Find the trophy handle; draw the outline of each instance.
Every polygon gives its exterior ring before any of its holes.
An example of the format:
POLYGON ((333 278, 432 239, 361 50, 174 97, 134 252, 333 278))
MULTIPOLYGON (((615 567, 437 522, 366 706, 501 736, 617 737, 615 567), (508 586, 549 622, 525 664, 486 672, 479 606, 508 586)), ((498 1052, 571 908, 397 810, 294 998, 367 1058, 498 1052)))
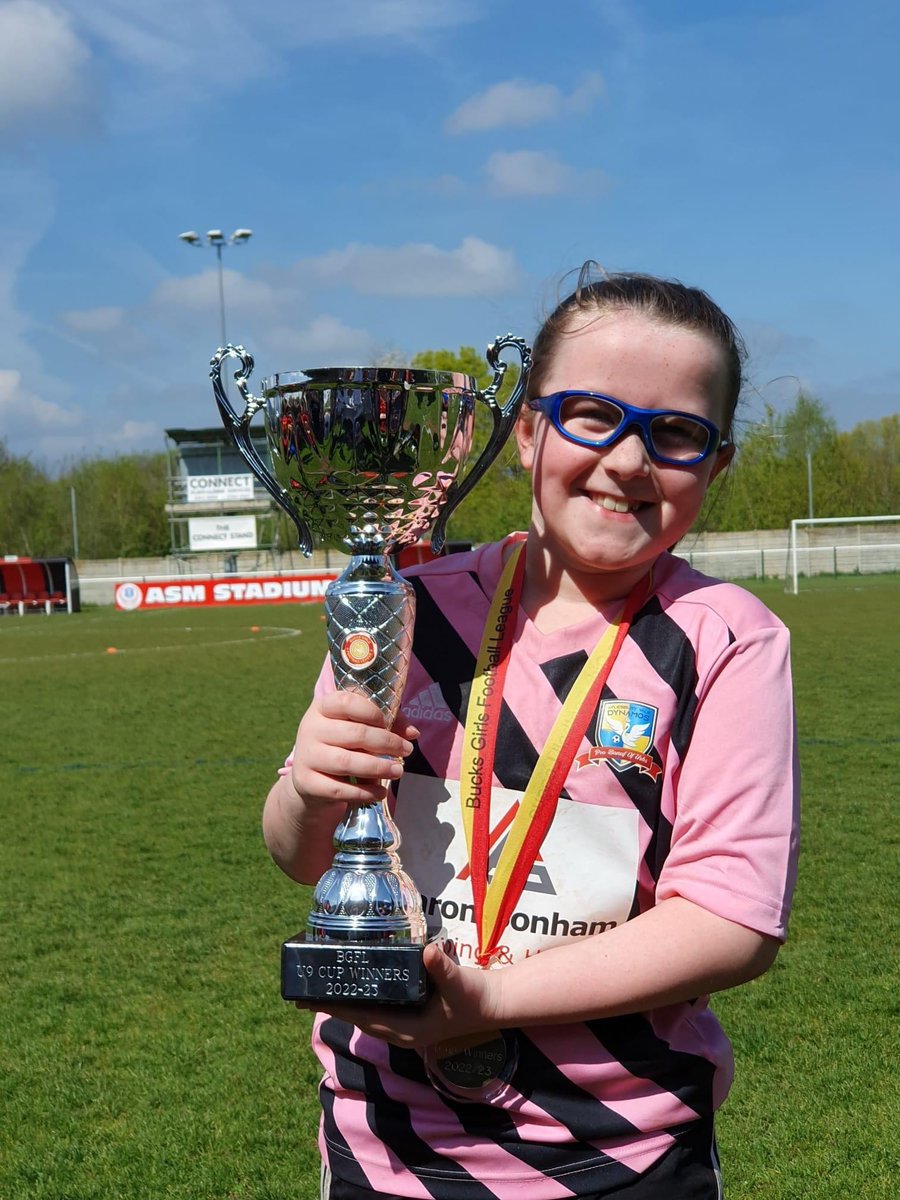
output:
POLYGON ((292 520, 298 531, 299 546, 304 556, 309 557, 312 552, 312 536, 307 524, 293 508, 288 491, 281 487, 258 454, 250 435, 250 422, 255 413, 265 404, 264 400, 251 394, 246 381, 252 373, 254 362, 252 356, 241 347, 229 344, 217 351, 210 362, 210 372, 215 398, 225 427, 237 449, 254 474, 281 508, 292 520), (234 375, 234 380, 245 403, 244 413, 239 418, 221 381, 222 365, 227 357, 239 358, 241 367, 234 375))
POLYGON ((497 457, 516 422, 526 390, 532 362, 531 350, 522 338, 507 334, 497 338, 486 349, 486 359, 494 371, 493 382, 478 396, 488 405, 493 421, 493 428, 487 444, 479 457, 461 482, 451 485, 447 501, 439 515, 431 536, 431 547, 437 555, 444 547, 447 519, 482 477, 497 457), (500 351, 511 345, 517 351, 521 361, 520 375, 516 387, 502 406, 495 399, 510 364, 499 358, 500 351))

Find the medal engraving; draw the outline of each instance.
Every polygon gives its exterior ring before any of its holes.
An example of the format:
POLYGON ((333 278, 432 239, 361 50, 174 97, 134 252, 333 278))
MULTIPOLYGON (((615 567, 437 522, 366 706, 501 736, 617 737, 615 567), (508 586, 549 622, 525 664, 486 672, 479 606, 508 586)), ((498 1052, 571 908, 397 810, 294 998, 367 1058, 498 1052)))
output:
POLYGON ((424 1055, 426 1069, 435 1087, 456 1099, 463 1099, 475 1102, 487 1102, 496 1098, 504 1091, 513 1075, 518 1061, 518 1049, 516 1036, 512 1031, 504 1030, 482 1035, 477 1039, 468 1038, 443 1042, 427 1048, 424 1055))

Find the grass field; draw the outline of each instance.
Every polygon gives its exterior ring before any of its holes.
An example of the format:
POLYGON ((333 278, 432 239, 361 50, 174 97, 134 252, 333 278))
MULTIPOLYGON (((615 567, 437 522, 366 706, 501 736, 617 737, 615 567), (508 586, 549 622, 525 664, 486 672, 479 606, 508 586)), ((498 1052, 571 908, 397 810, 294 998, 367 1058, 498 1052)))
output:
MULTIPOLYGON (((3 723, 0 750, 0 1200, 202 1200, 311 1200, 317 1191, 316 1070, 307 1048, 308 1020, 278 997, 278 944, 302 926, 308 899, 270 863, 258 833, 261 802, 292 736, 323 654, 324 634, 319 606, 287 606, 129 614, 96 609, 72 616, 0 619, 3 723)), ((897 931, 898 590, 894 584, 789 597, 775 583, 755 588, 792 628, 804 780, 805 818, 801 877, 790 941, 767 977, 715 1000, 737 1050, 738 1078, 719 1125, 729 1200, 891 1200, 900 1193, 900 1119, 897 931)))

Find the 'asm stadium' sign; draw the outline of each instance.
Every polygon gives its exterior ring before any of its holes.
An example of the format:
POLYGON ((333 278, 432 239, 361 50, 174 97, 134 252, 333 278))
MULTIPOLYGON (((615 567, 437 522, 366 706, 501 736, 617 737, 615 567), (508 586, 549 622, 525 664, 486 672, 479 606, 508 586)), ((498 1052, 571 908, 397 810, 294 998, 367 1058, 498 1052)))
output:
POLYGON ((164 608, 295 602, 321 602, 329 583, 337 577, 336 572, 292 578, 250 578, 232 577, 221 580, 205 580, 188 582, 183 580, 164 580, 153 582, 125 582, 118 584, 115 590, 115 605, 117 609, 127 611, 164 608))

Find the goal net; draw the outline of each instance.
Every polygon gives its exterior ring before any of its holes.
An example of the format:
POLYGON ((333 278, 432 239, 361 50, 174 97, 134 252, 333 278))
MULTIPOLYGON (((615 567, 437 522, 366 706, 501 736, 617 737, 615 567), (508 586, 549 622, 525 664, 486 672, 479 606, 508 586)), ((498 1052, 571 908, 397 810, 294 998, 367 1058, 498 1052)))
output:
POLYGON ((876 576, 900 573, 900 514, 883 516, 814 518, 796 519, 791 522, 785 575, 787 592, 796 594, 803 588, 843 576, 876 576))

